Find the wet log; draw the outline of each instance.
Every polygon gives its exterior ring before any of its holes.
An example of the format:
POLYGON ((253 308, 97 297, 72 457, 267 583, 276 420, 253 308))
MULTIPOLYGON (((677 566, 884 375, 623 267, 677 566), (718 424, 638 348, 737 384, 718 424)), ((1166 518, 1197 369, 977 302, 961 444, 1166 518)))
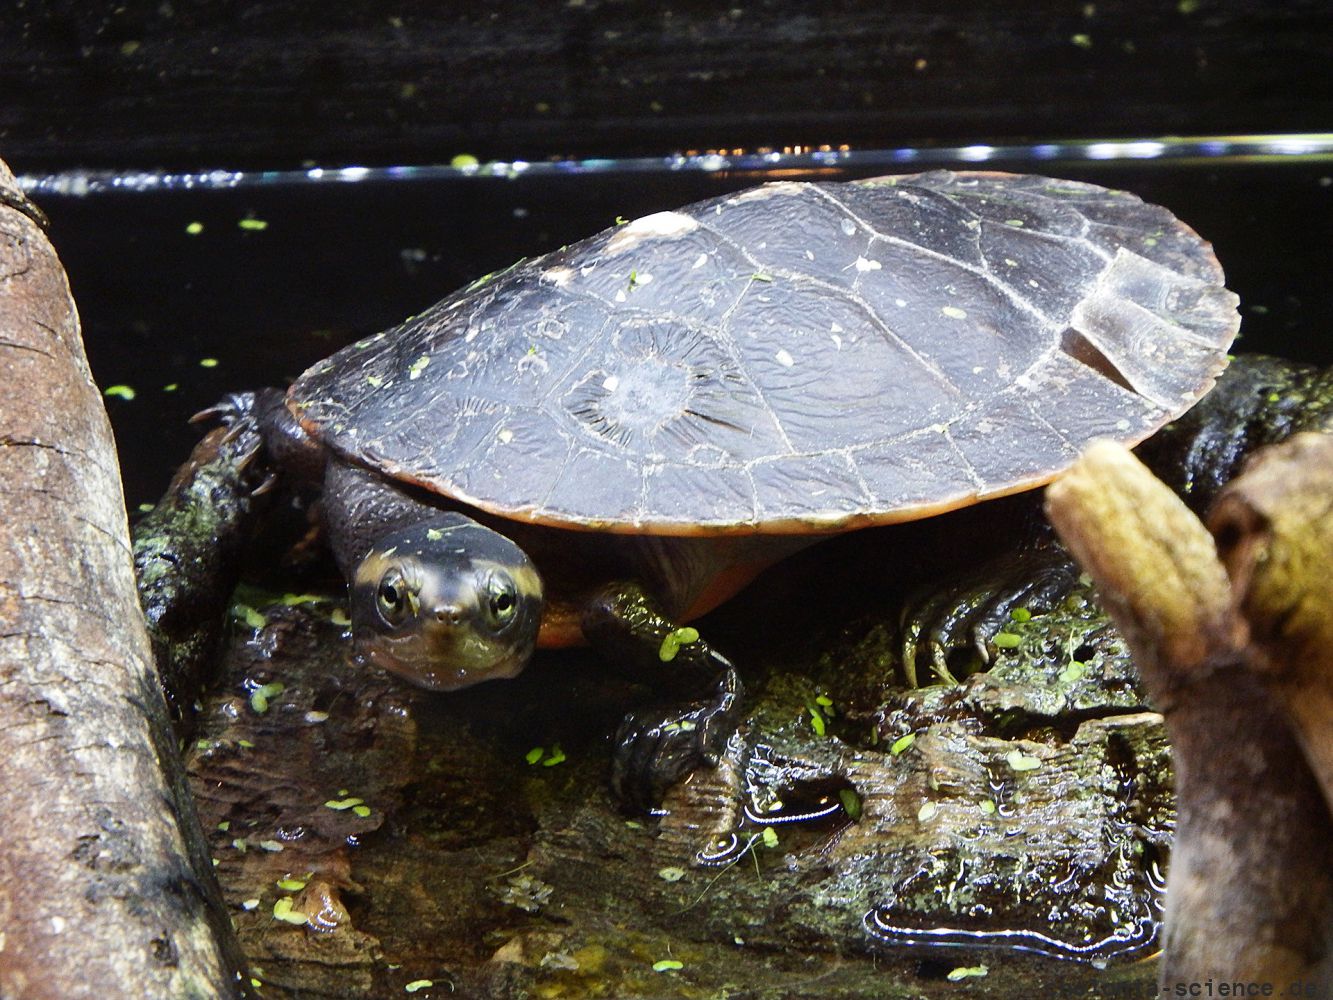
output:
POLYGON ((268 494, 255 494, 262 481, 252 463, 260 446, 259 428, 252 420, 244 420, 231 427, 215 427, 196 445, 186 463, 177 472, 160 502, 135 523, 133 538, 134 569, 152 648, 177 735, 188 741, 193 732, 194 712, 215 667, 226 624, 226 612, 239 576, 243 553, 255 532, 258 515, 268 494))
POLYGON ((1297 983, 1327 983, 1333 974, 1333 820, 1329 817, 1328 782, 1333 603, 1324 572, 1333 556, 1329 511, 1333 494, 1329 436, 1302 435, 1269 453, 1219 499, 1212 522, 1226 561, 1220 559, 1212 536, 1178 498, 1119 445, 1097 444, 1047 493, 1047 512, 1065 542, 1095 580, 1105 605, 1130 645, 1152 700, 1164 714, 1175 760, 1179 816, 1168 884, 1162 991, 1209 981, 1272 983, 1275 992, 1297 983))
POLYGON ((241 996, 239 965, 182 771, 136 596, 125 514, 111 430, 85 357, 75 309, 61 264, 6 167, 0 163, 0 377, 6 390, 0 417, 0 815, 0 993, 7 998, 241 996))

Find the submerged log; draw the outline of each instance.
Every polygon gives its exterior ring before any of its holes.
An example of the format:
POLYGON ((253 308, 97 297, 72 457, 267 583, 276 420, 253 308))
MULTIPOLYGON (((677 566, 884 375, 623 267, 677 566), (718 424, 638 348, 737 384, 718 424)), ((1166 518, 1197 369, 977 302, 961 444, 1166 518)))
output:
POLYGON ((1328 793, 1333 694, 1333 597, 1324 574, 1333 557, 1333 436, 1302 435, 1271 451, 1219 498, 1212 521, 1226 561, 1219 560, 1213 537, 1176 496, 1119 445, 1097 444, 1047 494, 1047 510, 1060 535, 1098 585, 1103 601, 1130 645, 1151 697, 1164 714, 1175 758, 1179 816, 1169 881, 1161 988, 1215 980, 1271 983, 1276 991, 1295 983, 1327 983, 1333 975, 1333 830, 1328 793))
POLYGON ((774 606, 771 592, 749 595, 735 617, 762 646, 733 643, 774 668, 751 672, 752 710, 723 767, 698 772, 671 792, 660 817, 625 816, 606 793, 610 733, 634 694, 582 650, 541 656, 517 679, 440 696, 417 691, 348 661, 343 595, 250 593, 231 633, 221 681, 208 695, 186 758, 228 906, 266 996, 341 999, 415 994, 482 998, 612 996, 621 998, 823 996, 884 1000, 957 996, 950 974, 972 976, 976 996, 1142 996, 1154 971, 1135 960, 1152 952, 1157 920, 1156 860, 1164 858, 1173 814, 1162 717, 1142 709, 1119 637, 1091 611, 1012 624, 1020 643, 962 686, 903 690, 882 660, 892 642, 834 622, 799 644, 788 635, 760 636, 756 610, 774 606))
POLYGON ((6 391, 0 418, 0 799, 0 995, 9 998, 241 996, 240 966, 183 775, 137 600, 112 433, 84 354, 76 313, 63 270, 9 171, 0 163, 0 376, 6 391))

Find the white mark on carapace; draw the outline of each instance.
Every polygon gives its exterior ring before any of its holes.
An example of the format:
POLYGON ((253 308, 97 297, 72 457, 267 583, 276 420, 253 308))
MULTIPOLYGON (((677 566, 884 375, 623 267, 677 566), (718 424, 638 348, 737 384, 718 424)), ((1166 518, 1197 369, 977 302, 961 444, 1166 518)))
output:
POLYGON ((561 288, 566 287, 574 277, 574 270, 566 266, 556 266, 541 272, 541 280, 545 283, 561 288))
POLYGON ((795 359, 785 348, 781 348, 776 352, 775 357, 778 362, 785 367, 791 368, 795 363, 795 359))
POLYGON ((750 201, 763 200, 779 196, 787 196, 799 194, 805 186, 801 182, 781 181, 768 183, 743 191, 727 200, 727 204, 738 204, 750 201))
POLYGON ((608 255, 618 254, 630 249, 648 238, 676 238, 698 229, 698 221, 691 217, 675 211, 664 211, 633 220, 618 228, 607 244, 606 251, 608 255))

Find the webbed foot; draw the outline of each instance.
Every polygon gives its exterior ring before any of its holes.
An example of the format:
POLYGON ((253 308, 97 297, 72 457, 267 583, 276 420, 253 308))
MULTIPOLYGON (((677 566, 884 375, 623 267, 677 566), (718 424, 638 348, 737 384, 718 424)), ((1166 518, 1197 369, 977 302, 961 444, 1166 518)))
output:
POLYGON ((611 780, 612 791, 622 804, 636 811, 648 811, 659 805, 669 788, 699 767, 717 765, 727 742, 738 727, 743 688, 735 668, 719 654, 713 654, 725 667, 709 697, 687 703, 652 707, 632 712, 625 717, 616 733, 612 759, 611 780))
POLYGON ((1005 555, 910 601, 903 609, 899 628, 901 658, 908 685, 918 687, 921 662, 942 682, 958 683, 950 662, 965 658, 984 668, 996 654, 995 638, 1019 608, 1034 614, 1052 610, 1072 591, 1078 580, 1078 569, 1062 548, 1052 542, 1005 555))
POLYGON ((656 601, 640 585, 631 582, 607 585, 588 599, 581 621, 583 633, 613 665, 638 680, 684 693, 684 700, 635 711, 626 716, 615 737, 611 777, 612 791, 627 808, 642 811, 657 807, 669 787, 700 766, 713 766, 740 722, 743 687, 734 665, 690 628, 682 628, 659 608, 656 601))

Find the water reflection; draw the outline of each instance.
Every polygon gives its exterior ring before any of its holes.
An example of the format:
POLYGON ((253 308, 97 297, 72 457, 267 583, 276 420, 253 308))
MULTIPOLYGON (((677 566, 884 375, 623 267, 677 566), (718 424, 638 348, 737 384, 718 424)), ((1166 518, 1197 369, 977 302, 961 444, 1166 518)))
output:
POLYGON ((1172 161, 1225 158, 1236 161, 1333 158, 1333 133, 1068 140, 1059 142, 900 147, 883 149, 854 149, 848 146, 792 147, 777 149, 691 151, 658 157, 562 159, 535 162, 522 160, 481 162, 462 154, 449 163, 405 166, 321 166, 292 170, 209 170, 194 172, 116 171, 75 169, 47 174, 23 174, 18 177, 20 188, 29 195, 86 196, 110 191, 129 192, 255 188, 265 186, 447 180, 469 177, 503 178, 694 171, 709 173, 726 171, 775 174, 793 171, 808 174, 826 170, 900 166, 914 169, 962 163, 1002 162, 1015 167, 1053 161, 1161 160, 1172 161))

